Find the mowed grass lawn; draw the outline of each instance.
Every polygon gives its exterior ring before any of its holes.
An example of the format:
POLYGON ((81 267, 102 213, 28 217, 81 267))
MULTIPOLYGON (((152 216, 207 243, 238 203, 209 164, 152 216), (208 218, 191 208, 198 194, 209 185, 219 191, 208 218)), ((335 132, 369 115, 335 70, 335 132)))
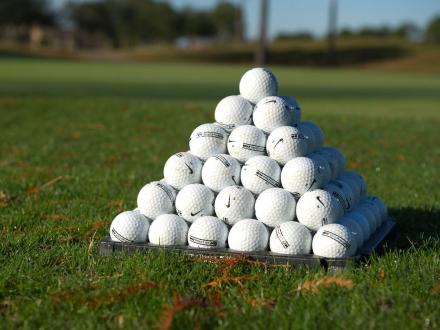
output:
POLYGON ((136 207, 136 194, 145 183, 162 178, 163 164, 172 153, 188 150, 188 136, 197 125, 213 121, 214 106, 224 96, 238 93, 238 82, 246 66, 47 61, 34 59, 1 59, 0 64, 0 291, 0 328, 177 328, 320 328, 365 328, 410 329, 440 327, 440 193, 439 189, 440 143, 440 77, 433 75, 387 73, 364 71, 307 70, 278 67, 271 68, 278 77, 281 94, 297 96, 303 108, 303 118, 317 122, 325 132, 327 144, 341 148, 347 159, 347 166, 366 176, 370 193, 384 199, 397 222, 401 237, 398 247, 357 267, 336 274, 326 274, 323 270, 238 263, 203 263, 178 255, 146 255, 103 257, 98 254, 99 241, 107 234, 112 219, 118 212, 136 207), (326 288, 322 283, 335 282, 326 288))

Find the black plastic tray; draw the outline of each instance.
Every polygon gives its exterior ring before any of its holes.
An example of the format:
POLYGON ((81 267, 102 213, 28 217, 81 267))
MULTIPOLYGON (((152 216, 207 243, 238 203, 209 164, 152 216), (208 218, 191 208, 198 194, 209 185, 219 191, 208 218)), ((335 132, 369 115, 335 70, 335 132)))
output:
POLYGON ((374 252, 381 253, 381 247, 385 244, 391 244, 397 239, 398 235, 395 228, 396 224, 394 219, 390 218, 382 224, 364 244, 357 252, 356 256, 344 258, 323 258, 312 254, 304 255, 282 255, 268 251, 256 252, 242 252, 231 250, 226 248, 209 250, 194 248, 187 246, 171 246, 167 247, 149 244, 150 243, 124 243, 111 241, 110 236, 106 236, 100 243, 100 254, 105 255, 112 255, 113 253, 122 252, 129 253, 137 251, 160 251, 184 253, 192 257, 225 257, 242 256, 257 261, 276 264, 285 264, 323 267, 328 270, 335 270, 349 267, 358 263, 370 255, 374 252))

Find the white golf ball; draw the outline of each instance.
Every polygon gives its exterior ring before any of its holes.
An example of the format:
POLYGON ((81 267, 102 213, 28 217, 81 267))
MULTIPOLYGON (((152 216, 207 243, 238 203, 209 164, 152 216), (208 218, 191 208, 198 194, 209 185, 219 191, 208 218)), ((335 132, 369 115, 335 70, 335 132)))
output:
POLYGON ((301 108, 297 100, 292 96, 281 96, 281 98, 282 98, 286 101, 290 108, 292 116, 292 125, 298 124, 301 120, 301 108))
POLYGON ((373 204, 366 202, 361 202, 356 206, 356 210, 361 212, 364 208, 367 209, 368 213, 370 213, 374 216, 371 218, 372 223, 372 227, 375 230, 380 227, 381 223, 381 218, 379 209, 373 204))
POLYGON ((253 115, 253 119, 254 125, 262 130, 267 134, 271 133, 275 129, 282 126, 289 126, 292 122, 292 117, 290 107, 286 101, 283 98, 275 96, 270 96, 264 98, 258 102, 254 109, 253 115))
POLYGON ((164 214, 157 217, 152 223, 150 227, 148 235, 150 243, 158 245, 166 246, 179 245, 186 245, 187 239, 188 226, 184 219, 174 214, 164 214))
POLYGON ((293 221, 295 217, 296 202, 292 194, 281 188, 269 188, 262 192, 258 197, 255 204, 255 210, 256 218, 267 226, 270 227, 274 227, 286 221, 293 221))
POLYGON ((299 129, 291 126, 283 126, 279 127, 272 131, 267 140, 266 147, 267 153, 271 158, 276 160, 280 165, 284 165, 290 160, 294 158, 306 155, 308 148, 306 137, 301 133, 299 129))
POLYGON ((370 210, 366 207, 361 208, 358 206, 351 212, 357 212, 363 215, 368 222, 370 231, 369 236, 370 236, 375 232, 376 228, 376 222, 375 217, 371 210, 370 210))
POLYGON ((228 186, 240 184, 240 177, 241 167, 239 163, 236 159, 229 155, 223 154, 211 157, 207 160, 203 166, 202 173, 202 179, 204 184, 209 188, 215 192, 220 192, 224 188, 228 186))
POLYGON ((233 130, 228 138, 227 147, 229 154, 243 163, 247 161, 249 158, 260 155, 266 155, 266 137, 263 131, 254 126, 248 125, 243 125, 233 130))
POLYGON ((336 200, 328 191, 318 189, 313 191, 304 193, 297 203, 296 214, 298 221, 312 231, 316 231, 321 227, 325 225, 337 222, 339 218, 343 215, 343 210, 336 200))
POLYGON ((339 193, 342 192, 342 198, 340 201, 345 213, 346 212, 350 211, 354 208, 355 204, 354 199, 354 194, 350 186, 347 182, 341 180, 335 179, 337 180, 331 180, 328 184, 324 189, 332 193, 335 192, 334 197, 338 199, 339 193))
POLYGON ((359 224, 355 221, 351 219, 347 218, 342 218, 338 223, 342 225, 348 229, 353 237, 353 247, 354 253, 362 246, 363 240, 363 232, 359 224))
POLYGON ((315 151, 316 147, 315 149, 316 141, 315 136, 312 129, 307 125, 303 124, 303 122, 299 122, 299 123, 295 125, 305 137, 307 142, 307 154, 309 154, 315 151))
POLYGON ((348 257, 353 255, 355 251, 353 246, 353 237, 348 229, 344 226, 340 224, 329 224, 320 228, 313 238, 312 245, 313 253, 318 256, 330 258, 337 258, 348 257))
POLYGON ((204 124, 197 127, 191 134, 189 144, 191 153, 195 155, 205 161, 210 157, 218 154, 222 154, 226 153, 227 132, 221 127, 217 125, 213 124, 204 124))
POLYGON ((308 254, 311 252, 312 238, 311 232, 303 225, 297 222, 293 221, 288 221, 290 222, 285 222, 276 226, 272 232, 270 238, 270 249, 272 252, 289 255, 308 254))
POLYGON ((283 168, 281 174, 281 183, 284 189, 292 193, 297 199, 306 192, 316 189, 321 187, 321 183, 322 177, 316 164, 313 160, 307 157, 297 157, 287 162, 283 168))
POLYGON ((356 182, 360 188, 360 196, 359 201, 367 197, 367 191, 368 189, 366 181, 363 176, 354 171, 346 171, 340 175, 343 177, 346 177, 351 179, 356 182))
POLYGON ((353 201, 352 202, 353 208, 357 203, 358 205, 359 199, 360 201, 361 188, 356 181, 349 177, 347 176, 341 175, 339 176, 338 176, 337 180, 342 181, 349 185, 350 188, 353 194, 352 197, 353 201))
POLYGON ((200 159, 192 154, 188 152, 180 152, 171 156, 166 162, 164 168, 164 177, 166 182, 174 188, 179 190, 188 184, 197 183, 201 183, 201 177, 202 163, 200 159))
POLYGON ((241 177, 242 185, 253 193, 258 195, 265 190, 271 188, 280 186, 280 168, 276 161, 266 156, 256 156, 249 159, 244 165, 241 172, 241 177))
POLYGON ((278 89, 278 84, 276 78, 274 74, 268 70, 263 68, 253 68, 245 73, 242 77, 239 84, 239 90, 241 95, 249 101, 254 104, 258 103, 262 98, 269 96, 277 95, 278 89))
POLYGON ((238 95, 234 95, 223 98, 218 104, 215 110, 215 118, 216 122, 228 132, 230 133, 233 129, 239 126, 244 125, 251 124, 252 122, 253 107, 251 103, 247 101, 244 97, 238 95))
POLYGON ((207 249, 224 248, 226 245, 226 241, 228 237, 228 229, 225 223, 216 217, 212 216, 204 216, 195 220, 190 227, 188 231, 188 242, 189 246, 198 248, 207 249))
POLYGON ((233 250, 249 252, 258 251, 264 251, 268 244, 269 233, 263 223, 254 219, 243 219, 234 224, 230 230, 229 234, 228 239, 229 248, 233 250))
POLYGON ((324 134, 321 128, 317 124, 310 121, 302 121, 301 124, 302 127, 306 126, 307 127, 313 132, 314 138, 314 142, 313 151, 317 149, 322 147, 324 143, 324 134))
POLYGON ((137 205, 140 212, 148 218, 154 220, 158 216, 162 214, 167 214, 174 213, 175 209, 174 204, 176 196, 176 192, 171 186, 164 182, 155 181, 148 184, 143 187, 140 191, 137 198, 137 205))
POLYGON ((126 211, 117 215, 112 222, 110 229, 110 234, 112 241, 121 242, 146 242, 149 226, 149 222, 147 218, 140 214, 132 211, 126 211))
POLYGON ((215 203, 215 212, 218 218, 219 218, 229 225, 232 225, 242 219, 254 217, 254 213, 255 199, 252 193, 248 190, 241 186, 229 186, 220 191, 216 198, 215 203))
POLYGON ((344 155, 341 152, 341 151, 334 147, 327 147, 327 146, 321 148, 321 151, 328 154, 330 158, 331 157, 334 157, 332 158, 336 159, 338 166, 338 176, 344 172, 345 168, 345 163, 346 163, 344 155))
POLYGON ((362 231, 362 236, 363 242, 367 241, 369 239, 371 231, 369 222, 368 221, 363 214, 362 214, 358 212, 349 212, 344 215, 342 219, 349 219, 356 222, 360 227, 362 231))
POLYGON ((318 172, 319 172, 321 177, 320 181, 322 186, 324 186, 328 184, 328 183, 331 179, 332 173, 330 165, 326 158, 316 153, 312 153, 307 155, 307 157, 313 160, 318 168, 318 172))
POLYGON ((323 148, 318 148, 320 149, 315 150, 315 153, 322 156, 323 157, 327 160, 330 166, 332 175, 331 174, 331 179, 335 179, 340 175, 339 168, 339 164, 337 159, 330 153, 323 148))
POLYGON ((213 203, 214 205, 214 193, 207 187, 201 184, 191 184, 186 186, 177 194, 176 201, 176 208, 177 214, 189 222, 194 222, 194 220, 200 217, 212 215, 214 212, 213 203))
POLYGON ((386 204, 379 198, 374 196, 369 196, 368 195, 367 200, 374 202, 380 211, 381 217, 381 223, 385 222, 388 218, 388 212, 386 204))

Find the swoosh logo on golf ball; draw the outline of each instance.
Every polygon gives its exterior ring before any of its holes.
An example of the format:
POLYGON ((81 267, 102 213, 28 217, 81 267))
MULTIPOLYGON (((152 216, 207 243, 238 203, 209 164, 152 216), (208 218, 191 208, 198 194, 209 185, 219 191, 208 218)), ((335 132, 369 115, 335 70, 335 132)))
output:
POLYGON ((324 207, 325 207, 325 204, 321 201, 320 196, 317 196, 316 198, 320 204, 324 207))
POLYGON ((191 211, 190 215, 193 216, 194 216, 200 213, 202 210, 197 211, 199 212, 193 213, 191 211))
POLYGON ((274 146, 275 149, 280 142, 284 142, 284 139, 282 138, 280 139, 279 140, 274 146))
POLYGON ((185 163, 186 166, 189 170, 191 175, 194 173, 192 168, 187 164, 185 163))
POLYGON ((230 200, 231 198, 229 194, 228 203, 226 205, 227 208, 230 208, 230 200))

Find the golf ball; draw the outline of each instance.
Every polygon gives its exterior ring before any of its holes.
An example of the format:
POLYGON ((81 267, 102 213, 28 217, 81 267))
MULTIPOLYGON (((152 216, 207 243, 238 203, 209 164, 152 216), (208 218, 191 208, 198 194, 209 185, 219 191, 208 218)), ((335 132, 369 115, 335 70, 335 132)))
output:
POLYGON ((292 96, 281 96, 281 98, 283 98, 289 106, 291 111, 292 117, 292 125, 294 125, 298 124, 301 120, 301 108, 299 104, 296 99, 292 96))
POLYGON ((216 122, 228 132, 230 133, 233 129, 239 126, 244 125, 251 124, 252 122, 253 107, 251 103, 247 101, 244 97, 238 95, 234 95, 223 98, 218 104, 215 110, 215 118, 216 122))
POLYGON ((253 114, 253 121, 256 127, 260 128, 262 130, 267 134, 271 133, 274 129, 283 126, 289 126, 292 122, 292 118, 290 106, 288 104, 283 98, 275 96, 266 97, 259 101, 255 107, 253 114))
POLYGON ((204 216, 196 219, 191 225, 188 231, 188 242, 189 246, 198 248, 207 249, 224 248, 226 245, 226 241, 228 237, 228 229, 224 222, 216 217, 212 216, 204 216))
POLYGON ((157 217, 152 223, 149 230, 148 234, 149 242, 153 244, 165 246, 180 245, 186 245, 187 239, 188 226, 184 219, 174 214, 164 214, 157 217))
POLYGON ((233 250, 250 252, 255 251, 264 251, 268 244, 269 233, 263 223, 254 219, 243 219, 234 224, 230 230, 229 234, 228 239, 229 248, 233 250))
POLYGON ((171 186, 164 182, 155 181, 148 184, 143 187, 140 191, 137 198, 137 205, 140 212, 148 218, 154 220, 158 216, 162 214, 167 214, 174 213, 175 209, 174 204, 176 197, 176 192, 171 186))
POLYGON ((297 222, 293 221, 288 221, 280 224, 275 227, 270 236, 270 249, 272 252, 289 255, 308 254, 311 252, 312 238, 311 232, 303 225, 297 222))
POLYGON ((166 182, 174 188, 180 190, 185 186, 189 184, 196 183, 200 183, 201 181, 202 162, 199 158, 188 152, 180 152, 171 156, 166 162, 164 168, 164 177, 166 182))
POLYGON ((200 217, 212 215, 214 212, 213 203, 214 205, 214 193, 207 187, 201 184, 191 184, 186 186, 177 194, 176 201, 176 208, 177 214, 189 222, 194 222, 194 220, 200 217))
POLYGON ((218 218, 219 218, 229 225, 232 225, 242 219, 254 217, 254 213, 255 199, 252 193, 248 190, 241 186, 229 186, 220 191, 216 198, 215 203, 215 212, 218 218))
POLYGON ((267 153, 271 158, 276 160, 280 165, 284 165, 290 160, 297 157, 306 155, 308 148, 306 137, 301 133, 299 129, 291 126, 283 126, 279 127, 272 131, 267 140, 266 147, 267 153))
POLYGON ((142 215, 137 213, 133 211, 126 211, 117 215, 112 222, 110 229, 110 234, 112 241, 121 242, 146 242, 149 226, 149 222, 147 218, 142 215))
POLYGON ((338 223, 342 225, 347 228, 350 232, 353 238, 353 247, 354 253, 362 246, 363 240, 363 232, 359 224, 355 221, 351 219, 347 218, 342 218, 338 223))
POLYGON ((229 155, 225 154, 215 156, 211 157, 207 160, 203 166, 202 173, 202 179, 204 184, 209 188, 215 192, 220 192, 224 188, 228 186, 240 184, 240 177, 241 167, 239 163, 236 159, 229 155))
POLYGON ((312 129, 308 126, 301 122, 293 126, 298 128, 303 135, 305 136, 307 143, 307 154, 309 154, 315 151, 316 140, 312 129))
POLYGON ((352 210, 354 206, 354 194, 350 187, 350 185, 346 182, 341 180, 335 179, 337 180, 331 180, 327 186, 323 189, 330 191, 331 192, 335 191, 336 193, 338 190, 335 188, 338 188, 341 193, 342 191, 342 200, 341 200, 344 211, 347 212, 352 210))
POLYGON ((307 157, 297 157, 287 162, 283 168, 281 174, 281 183, 284 189, 292 193, 297 199, 306 192, 316 189, 321 187, 321 181, 322 177, 318 167, 313 160, 307 157))
POLYGON ((321 182, 321 186, 324 186, 328 184, 328 183, 331 179, 332 173, 330 165, 326 158, 316 153, 312 153, 307 155, 308 158, 312 159, 318 168, 318 172, 320 173, 320 177, 319 181, 321 182))
POLYGON ((189 144, 191 153, 195 155, 205 161, 210 157, 218 154, 222 154, 226 153, 226 148, 227 134, 225 130, 221 127, 217 125, 213 124, 204 124, 197 127, 192 133, 190 137, 189 144))
POLYGON ((266 156, 256 156, 249 159, 244 165, 241 172, 241 177, 242 185, 253 193, 258 195, 265 190, 274 187, 280 187, 280 168, 276 161, 266 156))
POLYGON ((307 127, 312 131, 314 138, 314 140, 313 151, 317 149, 322 147, 324 143, 324 134, 321 128, 315 123, 308 121, 302 121, 301 124, 302 127, 307 127))
POLYGON ((370 226, 370 231, 371 229, 370 235, 374 233, 377 227, 377 221, 375 215, 371 209, 368 206, 364 205, 357 205, 354 211, 361 213, 367 219, 370 226))
POLYGON ((359 200, 361 200, 367 197, 367 191, 368 189, 367 184, 363 176, 354 171, 346 171, 340 175, 343 177, 346 177, 356 181, 360 188, 360 196, 359 200))
POLYGON ((367 241, 369 239, 371 231, 370 226, 367 219, 366 220, 365 216, 358 212, 350 212, 345 214, 341 220, 341 221, 347 219, 351 220, 357 223, 360 227, 362 231, 362 235, 363 242, 367 241))
POLYGON ((239 90, 241 95, 249 101, 254 104, 258 103, 262 98, 269 96, 277 95, 278 89, 278 84, 276 78, 274 74, 268 70, 263 68, 253 68, 245 73, 242 77, 239 84, 239 90))
POLYGON ((227 147, 229 154, 243 163, 247 161, 249 158, 260 155, 266 155, 266 137, 263 131, 254 126, 248 125, 243 125, 233 130, 228 138, 227 147))
POLYGON ((313 238, 312 245, 313 253, 318 256, 330 258, 339 258, 352 256, 355 251, 353 247, 353 237, 350 232, 348 228, 340 224, 329 224, 320 228, 313 238))
POLYGON ((374 202, 380 211, 381 217, 381 223, 382 223, 388 219, 388 212, 386 204, 379 198, 374 196, 369 196, 368 195, 367 200, 374 202))
POLYGON ((258 197, 255 204, 255 210, 256 218, 267 226, 270 227, 274 227, 284 222, 293 221, 295 216, 296 201, 291 193, 281 188, 269 188, 262 192, 258 197))

